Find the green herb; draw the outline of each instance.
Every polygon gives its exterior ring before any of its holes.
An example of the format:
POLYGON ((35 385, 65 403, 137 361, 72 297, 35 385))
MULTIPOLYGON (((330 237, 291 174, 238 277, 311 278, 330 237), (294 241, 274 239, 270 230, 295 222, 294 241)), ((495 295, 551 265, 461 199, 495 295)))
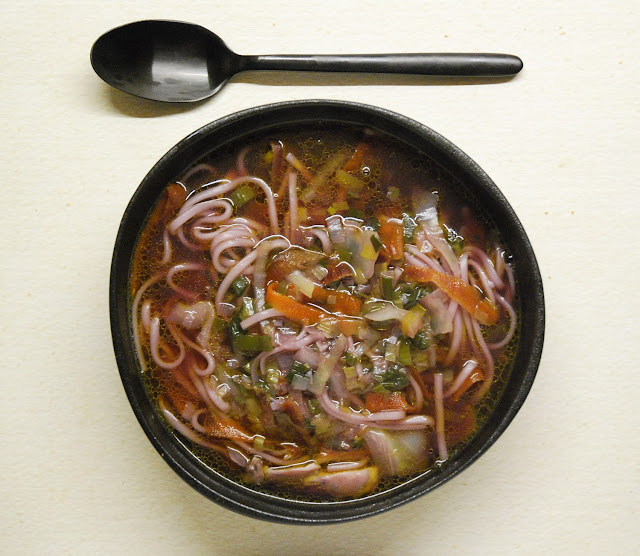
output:
POLYGON ((414 337, 411 342, 414 347, 419 350, 424 350, 428 348, 430 343, 428 335, 423 331, 419 331, 414 337))
POLYGON ((381 372, 376 372, 374 369, 374 376, 376 383, 373 389, 374 392, 379 393, 399 391, 409 385, 409 381, 406 370, 402 365, 391 363, 387 369, 381 372))
POLYGON ((428 294, 431 290, 430 288, 422 286, 417 286, 410 292, 405 303, 404 308, 409 309, 413 307, 418 304, 421 299, 428 294))
POLYGON ((364 228, 369 230, 378 231, 380 227, 380 222, 378 218, 374 216, 372 216, 367 218, 364 222, 364 228))
POLYGON ((307 376, 310 371, 311 371, 311 367, 307 364, 295 360, 290 370, 284 378, 290 383, 294 382, 293 381, 295 376, 307 376))
POLYGON ((359 359, 359 357, 355 354, 353 352, 347 351, 345 354, 345 359, 348 366, 354 366, 358 363, 359 359))
POLYGON ((322 408, 320 402, 317 398, 308 398, 307 400, 307 404, 309 408, 309 411, 314 415, 318 415, 322 412, 322 408))
POLYGON ((232 283, 229 288, 236 297, 240 297, 246 291, 250 284, 249 280, 244 276, 238 276, 232 283))

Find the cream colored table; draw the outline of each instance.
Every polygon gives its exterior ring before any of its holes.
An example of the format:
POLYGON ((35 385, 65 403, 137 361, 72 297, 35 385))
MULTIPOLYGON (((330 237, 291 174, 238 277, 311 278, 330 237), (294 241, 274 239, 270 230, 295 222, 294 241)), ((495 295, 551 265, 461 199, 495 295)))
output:
POLYGON ((0 389, 0 553, 9 554, 491 554, 638 554, 640 493, 638 393, 640 188, 639 13, 633 2, 535 2, 536 6, 499 0, 488 2, 385 2, 305 1, 75 2, 70 0, 19 2, 3 1, 0 91, 3 223, 0 275, 1 352, 0 389), (274 525, 245 518, 214 505, 182 482, 154 451, 134 417, 121 386, 111 346, 107 294, 110 257, 121 213, 144 174, 173 144, 203 124, 243 108, 281 100, 323 97, 359 101, 398 111, 437 130, 470 154, 500 186, 526 227, 539 259, 547 293, 547 337, 540 372, 524 407, 496 445, 467 471, 431 494, 391 512, 354 523, 317 528, 274 525), (195 21, 218 32, 240 53, 456 51, 498 51, 520 55, 526 65, 521 75, 506 83, 457 85, 411 77, 257 74, 236 77, 215 99, 188 107, 161 106, 112 91, 93 74, 88 59, 91 44, 103 31, 145 17, 195 21))

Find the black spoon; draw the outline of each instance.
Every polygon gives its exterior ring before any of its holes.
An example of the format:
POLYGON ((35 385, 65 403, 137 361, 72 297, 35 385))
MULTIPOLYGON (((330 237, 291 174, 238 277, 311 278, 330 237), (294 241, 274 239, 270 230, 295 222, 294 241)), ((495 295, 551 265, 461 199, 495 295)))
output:
POLYGON ((245 71, 266 70, 384 73, 461 76, 510 76, 520 72, 524 63, 514 55, 458 53, 346 55, 278 55, 244 56, 231 51, 219 37, 207 29, 198 25, 176 21, 148 20, 131 23, 114 29, 101 36, 94 44, 91 51, 91 63, 97 74, 109 85, 136 96, 164 102, 195 102, 214 95, 234 74, 245 71))

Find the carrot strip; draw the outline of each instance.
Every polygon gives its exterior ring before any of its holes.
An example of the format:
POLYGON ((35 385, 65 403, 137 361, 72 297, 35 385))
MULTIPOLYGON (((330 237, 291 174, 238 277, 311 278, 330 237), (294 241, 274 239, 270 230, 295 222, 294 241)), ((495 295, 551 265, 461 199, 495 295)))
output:
POLYGON ((373 413, 386 410, 406 410, 411 408, 402 392, 396 391, 395 392, 383 393, 370 392, 365 395, 365 408, 373 413))
POLYGON ((275 309, 281 312, 288 319, 305 325, 316 324, 326 313, 317 308, 311 306, 300 302, 290 296, 277 293, 277 282, 271 282, 267 288, 266 297, 266 301, 275 309))
POLYGON ((317 285, 313 290, 311 299, 316 302, 326 304, 330 310, 352 316, 360 315, 361 303, 360 299, 349 294, 348 292, 327 290, 317 285))
POLYGON ((458 389, 451 395, 451 399, 456 403, 462 395, 474 384, 485 379, 484 375, 481 370, 477 369, 469 375, 464 381, 458 389))
POLYGON ((370 146, 365 143, 359 143, 356 147, 354 152, 350 159, 346 162, 342 169, 347 172, 356 172, 361 170, 364 163, 364 158, 369 155, 370 151, 370 146))
POLYGON ((431 268, 408 265, 404 270, 404 278, 409 281, 413 281, 421 283, 432 283, 440 289, 452 299, 458 303, 483 325, 493 325, 498 321, 499 315, 498 307, 488 299, 482 296, 479 290, 460 279, 451 275, 439 272, 431 268))
POLYGON ((404 255, 404 230, 403 223, 396 219, 382 219, 378 234, 383 245, 380 255, 387 261, 402 259, 404 255))
POLYGON ((244 430, 244 429, 240 424, 225 416, 219 415, 214 417, 214 419, 207 431, 209 435, 216 438, 225 439, 245 441, 252 441, 254 437, 244 430))

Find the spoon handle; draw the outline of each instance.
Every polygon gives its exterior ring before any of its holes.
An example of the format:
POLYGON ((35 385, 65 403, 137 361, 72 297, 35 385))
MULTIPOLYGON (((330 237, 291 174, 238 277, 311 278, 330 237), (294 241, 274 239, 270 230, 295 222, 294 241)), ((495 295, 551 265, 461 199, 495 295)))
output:
POLYGON ((459 76, 507 76, 517 74, 523 67, 523 61, 516 56, 506 54, 468 53, 430 53, 426 54, 393 54, 353 55, 277 55, 243 56, 242 71, 257 70, 311 71, 324 72, 355 72, 459 76))

